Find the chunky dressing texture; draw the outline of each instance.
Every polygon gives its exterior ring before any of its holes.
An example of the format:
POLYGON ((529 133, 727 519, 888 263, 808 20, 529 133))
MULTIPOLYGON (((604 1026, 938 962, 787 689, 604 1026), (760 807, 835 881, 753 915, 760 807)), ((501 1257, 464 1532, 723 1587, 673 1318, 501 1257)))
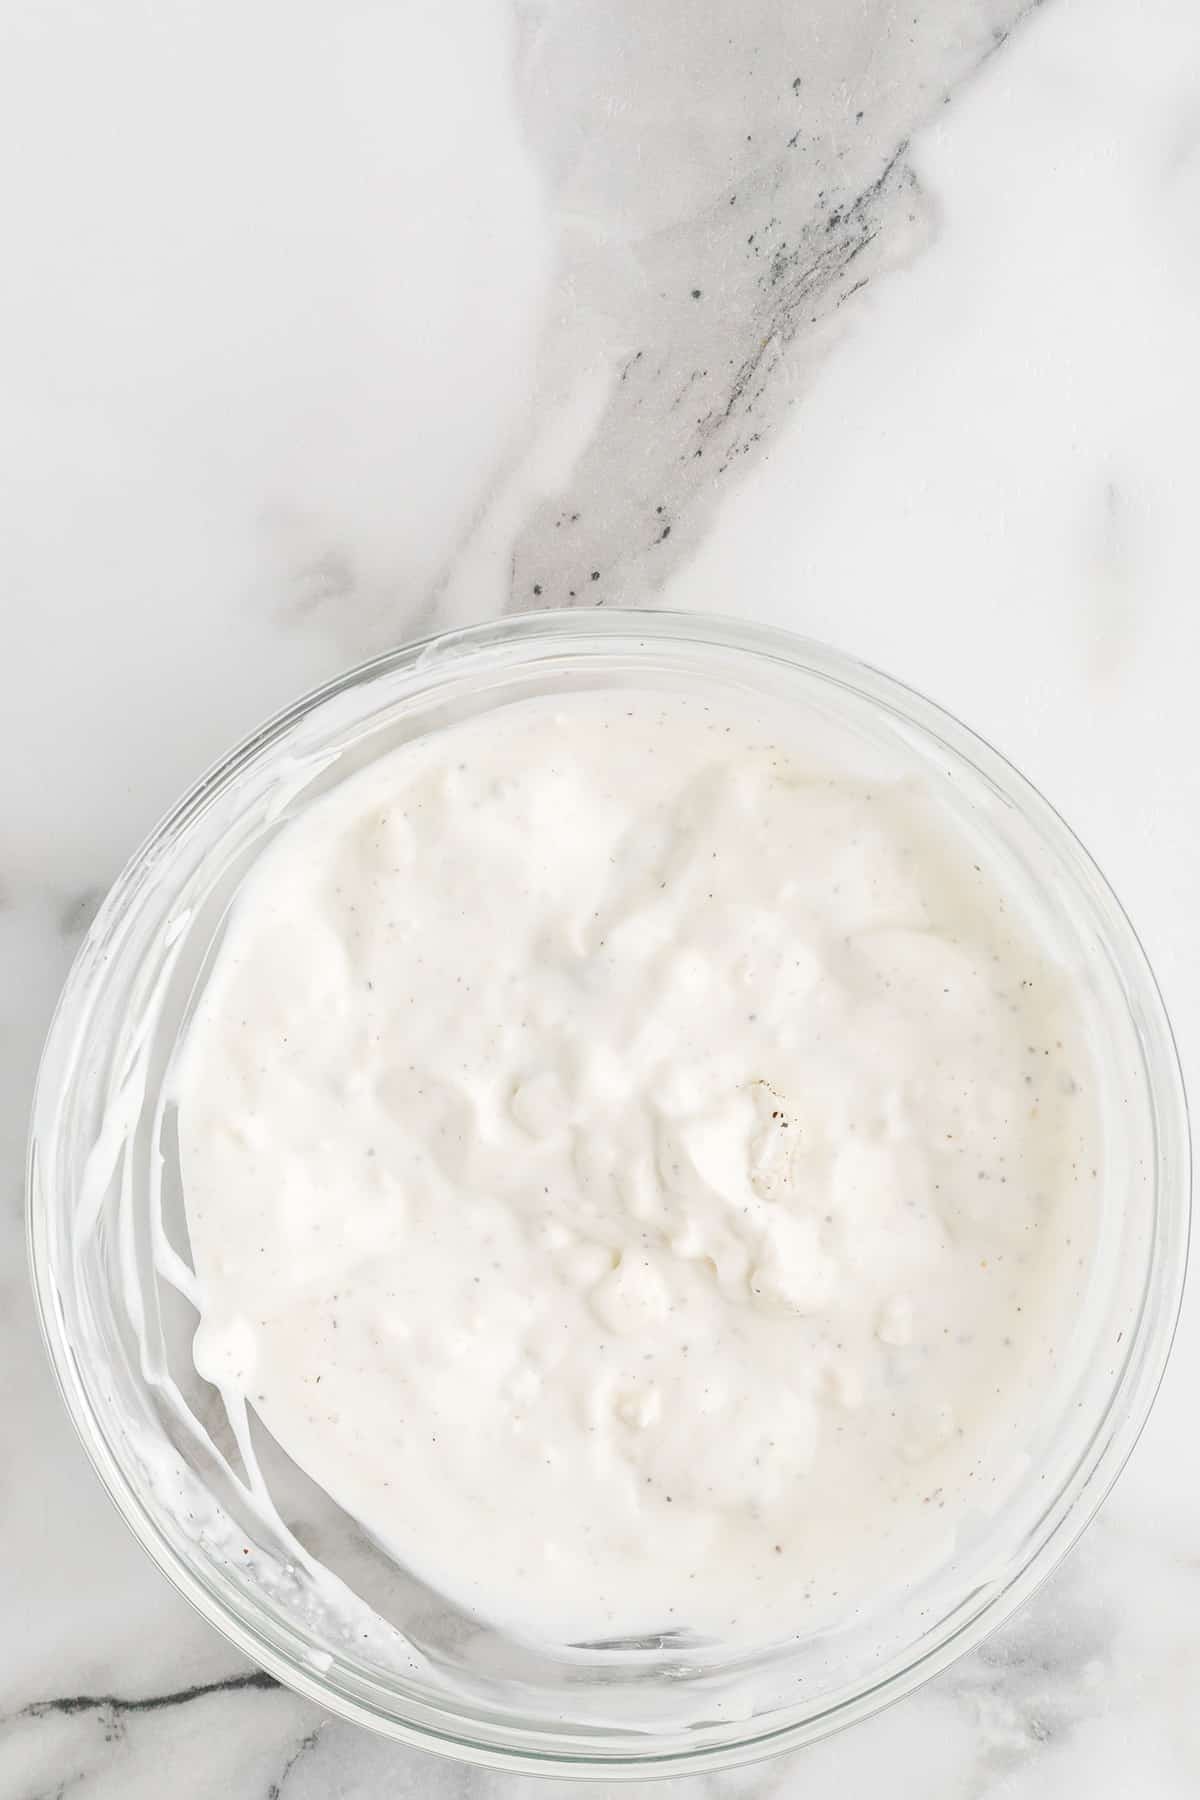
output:
POLYGON ((244 884, 194 1013, 176 1076, 185 1203, 203 1310, 194 1350, 201 1375, 244 1396, 288 1453, 391 1553, 453 1600, 526 1635, 561 1643, 673 1633, 759 1641, 829 1623, 941 1556, 1021 1456, 1025 1421, 1054 1374, 1085 1277, 1095 1173, 1086 1056, 1068 978, 1051 967, 978 857, 919 781, 868 784, 819 769, 739 702, 616 691, 518 703, 404 746, 356 775, 285 828, 244 884))

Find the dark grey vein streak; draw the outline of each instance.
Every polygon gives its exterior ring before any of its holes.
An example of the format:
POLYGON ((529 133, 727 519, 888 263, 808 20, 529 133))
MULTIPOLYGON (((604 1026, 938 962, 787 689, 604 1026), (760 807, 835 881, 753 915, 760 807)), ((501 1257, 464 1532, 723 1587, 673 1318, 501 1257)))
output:
POLYGON ((31 1702, 16 1714, 16 1718, 38 1718, 49 1715, 71 1716, 92 1711, 102 1711, 118 1716, 162 1710, 184 1705, 215 1694, 240 1692, 246 1690, 274 1690, 281 1684, 263 1670, 245 1674, 206 1684, 201 1684, 167 1693, 132 1699, 114 1695, 74 1695, 31 1702))
POLYGON ((320 1724, 304 1736, 287 1760, 277 1780, 272 1782, 267 1791, 266 1800, 281 1800, 283 1790, 297 1764, 316 1747, 320 1739, 322 1728, 320 1724))
POLYGON ((606 409, 564 482, 533 505, 514 545, 510 607, 649 603, 655 600, 703 536, 734 466, 749 469, 810 386, 836 338, 828 323, 869 281, 908 264, 934 241, 940 220, 924 200, 908 155, 910 140, 1002 47, 1040 0, 939 0, 936 5, 898 9, 890 0, 818 0, 799 8, 752 0, 735 9, 697 9, 675 0, 648 9, 632 0, 582 0, 542 21, 522 70, 522 98, 560 216, 575 220, 598 208, 600 231, 567 234, 555 315, 581 337, 582 353, 611 359, 617 374, 606 409), (591 152, 563 159, 561 95, 591 152), (661 107, 667 44, 676 44, 681 74, 671 76, 672 107, 661 107), (597 86, 588 83, 580 38, 599 46, 597 86), (606 85, 619 65, 627 92, 614 113, 606 85))

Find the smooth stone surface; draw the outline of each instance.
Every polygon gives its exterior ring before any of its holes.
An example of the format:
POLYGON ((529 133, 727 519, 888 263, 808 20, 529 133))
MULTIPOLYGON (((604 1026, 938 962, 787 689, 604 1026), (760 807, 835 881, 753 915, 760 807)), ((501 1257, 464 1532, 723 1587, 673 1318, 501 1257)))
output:
MULTIPOLYGON (((1200 528, 1192 481, 1200 363, 1200 16, 1188 0, 1049 0, 1032 15, 1006 0, 936 0, 922 8, 749 5, 718 27, 713 9, 556 4, 219 1, 197 9, 14 0, 0 21, 0 175, 7 230, 0 312, 0 579, 8 620, 0 873, 0 1350, 6 1397, 0 1431, 0 1794, 108 1796, 317 1796, 555 1794, 561 1786, 463 1770, 337 1724, 252 1671, 155 1572, 104 1499, 58 1403, 33 1322, 22 1248, 23 1141, 36 1058, 59 984, 102 891, 156 815, 234 738, 305 686, 421 627, 539 604, 651 601, 759 615, 832 640, 924 688, 991 738, 1041 785, 1094 850, 1136 919, 1163 983, 1188 1069, 1200 1070, 1200 983, 1193 946, 1200 894, 1195 706, 1200 528)), ((1078 1550, 1011 1624, 933 1683, 870 1723, 788 1759, 674 1788, 688 1798, 887 1794, 890 1800, 1190 1800, 1200 1786, 1200 1460, 1192 1400, 1200 1368, 1200 1307, 1189 1299, 1160 1405, 1120 1484, 1078 1550)))

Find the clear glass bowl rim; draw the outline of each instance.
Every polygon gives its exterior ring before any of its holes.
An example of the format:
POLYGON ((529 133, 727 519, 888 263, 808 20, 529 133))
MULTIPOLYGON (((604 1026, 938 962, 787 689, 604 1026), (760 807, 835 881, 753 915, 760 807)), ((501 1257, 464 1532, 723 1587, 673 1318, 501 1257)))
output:
POLYGON ((27 1230, 31 1274, 40 1327, 60 1392, 84 1448, 121 1517, 158 1566, 207 1621, 277 1680, 335 1714, 405 1743, 480 1766, 587 1779, 666 1777, 741 1765, 810 1742, 870 1715, 924 1683, 1002 1624, 1066 1555, 1099 1508, 1141 1434, 1165 1370, 1182 1301, 1190 1225, 1190 1144, 1186 1096, 1175 1042, 1159 988, 1135 929, 1099 868, 1054 807, 1003 756, 943 708, 872 666, 820 642, 771 626, 708 613, 596 608, 522 613, 429 636, 381 654, 308 692, 253 731, 200 778, 131 856, 106 896, 64 984, 49 1030, 35 1090, 27 1172, 27 1230), (1055 1520, 973 1613, 945 1631, 901 1668, 822 1709, 718 1744, 664 1753, 640 1740, 627 1754, 571 1753, 559 1737, 538 1746, 527 1731, 462 1736, 418 1704, 405 1716, 382 1710, 327 1680, 304 1655, 300 1632, 293 1652, 234 1613, 173 1547, 107 1438, 102 1414, 83 1380, 56 1301, 50 1211, 35 1177, 37 1146, 54 1132, 66 1091, 53 1088, 46 1072, 61 1041, 87 1005, 86 950, 117 920, 142 869, 206 802, 313 710, 362 685, 405 670, 444 675, 448 663, 466 672, 490 656, 610 653, 620 646, 682 647, 766 659, 823 677, 946 746, 1038 825, 1063 858, 1091 880, 1125 981, 1137 993, 1143 1025, 1139 1035, 1154 1112, 1156 1155, 1154 1230, 1140 1315, 1107 1405, 1073 1474, 1047 1511, 1055 1520))

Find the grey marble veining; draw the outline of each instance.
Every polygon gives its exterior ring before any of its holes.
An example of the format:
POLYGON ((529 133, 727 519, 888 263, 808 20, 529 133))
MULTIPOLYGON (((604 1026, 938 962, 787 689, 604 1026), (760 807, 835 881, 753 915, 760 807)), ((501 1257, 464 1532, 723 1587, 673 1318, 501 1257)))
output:
MULTIPOLYGON (((869 1726, 790 1760, 670 1784, 681 1800, 727 1800, 802 1792, 825 1800, 845 1791, 847 1780, 879 1781, 893 1756, 906 1759, 888 1775, 901 1795, 981 1796, 1023 1791, 1020 1782, 1046 1780, 1045 1793, 1069 1770, 1075 1735, 1094 1721, 1098 1695, 1111 1677, 1115 1622, 1099 1568, 1105 1553, 1103 1545, 1080 1552, 1018 1618, 936 1682, 869 1726)), ((482 1796, 566 1795, 574 1784, 458 1768, 365 1734, 320 1714, 256 1671, 135 1698, 105 1694, 64 1695, 32 1703, 3 1725, 6 1764, 68 1768, 76 1778, 113 1779, 112 1792, 151 1791, 163 1752, 192 1760, 201 1776, 189 1791, 204 1793, 231 1778, 234 1792, 304 1800, 327 1794, 437 1794, 482 1796), (231 1770, 232 1755, 246 1760, 231 1770)), ((609 1796, 628 1789, 609 1782, 596 1790, 609 1796)))
POLYGON ((615 369, 609 401, 565 488, 533 509, 513 548, 510 606, 647 602, 693 549, 732 469, 742 477, 830 344, 840 309, 876 276, 914 253, 933 228, 906 155, 910 135, 998 50, 1031 7, 1030 0, 955 0, 903 9, 881 0, 854 7, 783 7, 766 0, 735 9, 594 4, 529 9, 520 79, 525 109, 563 228, 560 313, 549 350, 560 368, 602 353, 615 369))

